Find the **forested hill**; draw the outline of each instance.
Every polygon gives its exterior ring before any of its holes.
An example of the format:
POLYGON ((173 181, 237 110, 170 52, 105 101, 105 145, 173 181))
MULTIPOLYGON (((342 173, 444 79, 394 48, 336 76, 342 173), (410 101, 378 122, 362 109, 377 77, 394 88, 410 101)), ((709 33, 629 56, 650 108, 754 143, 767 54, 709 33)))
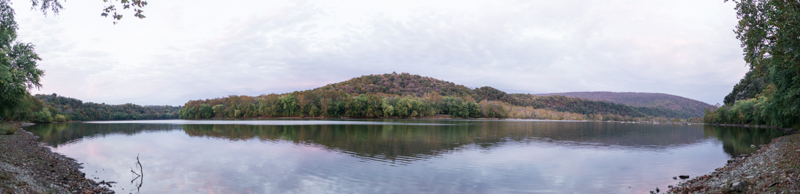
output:
POLYGON ((340 90, 349 94, 360 94, 381 93, 394 95, 422 97, 426 93, 436 92, 440 95, 445 96, 474 96, 475 94, 473 90, 465 86, 455 84, 451 82, 439 80, 435 78, 427 77, 405 73, 398 74, 392 73, 393 74, 369 75, 353 78, 349 80, 324 86, 314 90, 340 90))
POLYGON ((83 121, 106 120, 133 120, 156 119, 177 119, 181 106, 143 106, 134 104, 110 105, 103 103, 84 102, 78 99, 61 96, 56 94, 48 95, 37 94, 33 97, 41 101, 41 110, 34 110, 31 120, 35 122, 69 121, 67 120, 83 121))
POLYGON ((427 94, 435 92, 439 95, 466 98, 479 102, 484 100, 505 102, 516 106, 529 107, 584 114, 612 114, 635 117, 646 117, 651 116, 677 118, 702 117, 704 108, 710 108, 711 106, 701 102, 682 97, 664 94, 636 93, 614 93, 621 95, 606 94, 607 99, 623 99, 618 101, 614 100, 596 99, 585 97, 575 98, 570 95, 582 93, 564 93, 566 97, 559 97, 555 95, 538 96, 527 94, 510 94, 488 86, 472 89, 462 85, 429 77, 404 73, 399 74, 394 73, 390 74, 369 75, 358 77, 342 82, 327 85, 315 90, 340 90, 350 94, 376 94, 380 93, 394 95, 423 97, 427 94), (614 95, 617 98, 609 98, 614 95), (696 107, 688 107, 692 104, 696 107))
POLYGON ((637 120, 634 118, 689 118, 693 116, 685 113, 663 108, 636 107, 602 101, 597 101, 559 96, 549 96, 539 97, 528 94, 510 94, 488 86, 474 89, 443 80, 405 73, 367 75, 309 90, 282 94, 268 94, 257 96, 232 96, 212 99, 188 101, 180 113, 182 118, 198 119, 211 118, 297 117, 312 116, 366 118, 395 117, 421 117, 442 114, 460 118, 488 117, 497 118, 556 119, 591 120, 637 120))
POLYGON ((608 92, 602 91, 600 92, 575 92, 559 93, 535 94, 539 96, 551 96, 555 95, 579 98, 598 101, 605 101, 637 107, 661 108, 678 111, 683 114, 691 115, 691 117, 702 117, 706 108, 713 110, 713 106, 703 102, 679 96, 660 93, 646 93, 624 92, 608 92))

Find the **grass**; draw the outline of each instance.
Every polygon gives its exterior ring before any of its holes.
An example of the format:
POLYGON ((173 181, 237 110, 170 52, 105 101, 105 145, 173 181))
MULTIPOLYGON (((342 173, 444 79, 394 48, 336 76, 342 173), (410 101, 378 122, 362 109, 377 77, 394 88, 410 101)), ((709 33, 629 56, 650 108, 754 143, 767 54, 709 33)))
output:
POLYGON ((0 123, 0 135, 10 135, 15 133, 20 127, 18 124, 8 123, 0 123))

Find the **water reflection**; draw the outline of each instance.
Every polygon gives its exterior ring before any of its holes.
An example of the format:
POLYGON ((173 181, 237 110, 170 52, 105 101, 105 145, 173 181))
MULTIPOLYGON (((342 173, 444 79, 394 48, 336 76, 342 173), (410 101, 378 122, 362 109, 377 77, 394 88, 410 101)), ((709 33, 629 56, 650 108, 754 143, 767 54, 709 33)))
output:
POLYGON ((178 129, 176 125, 162 124, 96 124, 74 123, 53 123, 49 124, 39 124, 23 128, 28 131, 41 138, 38 141, 43 142, 52 147, 58 147, 62 145, 66 145, 78 142, 84 139, 89 139, 103 137, 110 135, 134 135, 145 132, 152 132, 176 130, 178 129))
POLYGON ((153 121, 44 124, 25 127, 59 152, 84 163, 86 176, 119 183, 112 188, 121 194, 140 189, 142 193, 459 193, 516 193, 520 192, 581 193, 645 193, 656 188, 678 183, 670 177, 680 174, 700 175, 724 164, 730 156, 756 151, 749 146, 766 143, 781 133, 774 130, 705 126, 634 124, 624 123, 583 122, 436 120, 305 121, 301 120, 276 121, 153 121), (136 179, 130 169, 135 169, 139 153, 147 178, 136 179))
POLYGON ((54 147, 71 144, 82 140, 121 134, 128 135, 135 135, 140 133, 181 130, 190 137, 200 137, 238 141, 252 140, 269 141, 287 141, 300 145, 310 145, 321 146, 329 150, 345 153, 364 159, 393 162, 406 162, 433 157, 466 148, 474 147, 487 150, 509 141, 518 142, 539 142, 565 146, 580 146, 607 147, 611 149, 647 149, 656 150, 689 145, 713 137, 723 142, 723 149, 730 157, 754 152, 758 149, 749 146, 769 143, 771 139, 782 135, 781 130, 712 126, 701 126, 639 124, 588 122, 540 122, 518 121, 451 121, 423 120, 410 123, 405 120, 386 120, 385 125, 377 125, 372 122, 348 121, 344 124, 330 125, 319 124, 319 121, 281 121, 282 125, 228 124, 234 121, 214 122, 227 124, 197 124, 185 121, 157 121, 151 124, 146 121, 126 122, 68 123, 34 125, 26 128, 48 145, 54 147), (305 122, 309 122, 313 125, 299 125, 305 122))
POLYGON ((716 126, 704 126, 704 136, 709 137, 714 137, 722 142, 724 151, 731 156, 738 156, 742 154, 750 154, 756 152, 759 145, 764 145, 770 143, 773 138, 784 135, 784 133, 780 130, 761 128, 728 127, 716 126), (752 148, 751 145, 757 146, 752 148))

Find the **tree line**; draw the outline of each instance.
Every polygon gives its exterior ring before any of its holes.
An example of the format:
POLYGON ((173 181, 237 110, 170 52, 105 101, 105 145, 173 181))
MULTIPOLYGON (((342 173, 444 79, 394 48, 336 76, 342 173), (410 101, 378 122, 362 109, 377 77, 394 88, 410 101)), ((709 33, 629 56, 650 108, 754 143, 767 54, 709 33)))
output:
POLYGON ((729 95, 725 97, 724 105, 715 110, 707 110, 703 120, 708 123, 722 123, 766 125, 800 129, 800 48, 800 20, 797 19, 800 14, 800 2, 794 1, 761 0, 735 1, 739 22, 734 31, 742 44, 745 61, 751 69, 729 95))
POLYGON ((660 108, 634 107, 602 101, 595 101, 559 96, 538 96, 527 94, 508 94, 491 87, 484 87, 472 89, 437 79, 404 73, 364 76, 310 90, 281 94, 268 94, 256 96, 243 96, 233 95, 226 97, 202 100, 194 100, 187 102, 179 112, 180 118, 186 119, 300 117, 396 118, 421 117, 429 117, 437 115, 447 115, 453 118, 509 118, 532 119, 607 120, 641 121, 646 120, 671 121, 675 118, 685 119, 689 117, 676 111, 660 108))
POLYGON ((83 102, 78 99, 60 96, 54 93, 50 95, 37 94, 33 97, 42 102, 41 108, 36 107, 32 107, 33 114, 27 120, 37 122, 61 122, 73 120, 76 121, 91 121, 114 120, 142 120, 165 119, 177 119, 180 106, 152 106, 154 105, 143 106, 129 103, 118 105, 108 105, 104 103, 83 102))

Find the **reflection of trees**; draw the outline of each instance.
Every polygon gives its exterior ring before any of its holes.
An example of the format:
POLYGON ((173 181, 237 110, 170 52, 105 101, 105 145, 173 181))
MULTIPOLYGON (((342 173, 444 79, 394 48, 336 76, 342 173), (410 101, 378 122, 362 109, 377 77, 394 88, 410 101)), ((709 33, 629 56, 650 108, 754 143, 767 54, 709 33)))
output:
POLYGON ((417 120, 412 124, 453 124, 451 125, 407 125, 409 121, 401 120, 387 125, 188 125, 154 124, 100 124, 78 123, 41 124, 25 128, 41 138, 40 140, 54 147, 84 138, 117 134, 131 135, 148 131, 162 131, 182 129, 191 137, 209 137, 234 141, 258 139, 264 141, 286 141, 305 145, 318 146, 366 159, 388 161, 405 161, 431 157, 461 149, 466 145, 472 144, 481 149, 491 149, 505 142, 528 141, 547 143, 593 146, 618 146, 623 149, 631 148, 663 149, 667 147, 689 145, 714 136, 723 142, 725 151, 732 155, 751 153, 756 150, 748 146, 768 143, 773 138, 781 135, 778 130, 749 129, 709 126, 702 127, 698 126, 637 124, 594 122, 539 122, 517 121, 445 121, 417 120))
POLYGON ((552 140, 558 142, 584 144, 603 146, 613 145, 631 147, 649 147, 659 149, 671 146, 678 146, 690 144, 703 140, 702 132, 698 126, 674 125, 637 124, 608 122, 509 122, 508 127, 520 129, 528 129, 523 131, 528 132, 524 136, 531 138, 538 138, 552 140))
MULTIPOLYGON (((323 146, 328 149, 340 151, 362 157, 394 160, 406 158, 423 158, 443 152, 448 152, 458 149, 461 145, 475 142, 481 131, 479 126, 469 125, 444 126, 422 125, 293 125, 287 126, 265 125, 184 125, 183 129, 189 135, 195 137, 211 137, 232 140, 238 140, 259 139, 265 141, 290 141, 297 144, 314 144, 323 146)), ((477 141, 490 141, 497 142, 497 139, 489 140, 480 137, 477 141)))
POLYGON ((593 146, 603 146, 614 145, 626 147, 646 147, 656 149, 662 149, 669 146, 677 146, 691 144, 704 139, 702 130, 697 126, 607 123, 597 122, 527 122, 505 121, 484 121, 480 122, 462 122, 455 125, 309 125, 304 126, 244 125, 184 125, 183 130, 192 137, 210 137, 236 141, 240 140, 259 139, 265 141, 290 141, 297 144, 312 144, 370 159, 407 160, 417 158, 425 158, 460 149, 465 144, 474 144, 484 149, 490 149, 505 141, 553 141, 557 143, 583 144, 593 146))
POLYGON ((146 131, 167 131, 175 128, 178 126, 165 124, 97 124, 75 123, 51 123, 49 124, 41 124, 25 127, 24 129, 40 137, 39 141, 44 142, 50 146, 55 147, 59 145, 68 144, 84 138, 90 138, 98 136, 103 136, 113 134, 119 134, 132 135, 146 131))
POLYGON ((714 126, 706 125, 704 128, 704 134, 709 137, 715 137, 723 142, 723 150, 731 156, 737 156, 741 154, 749 154, 757 151, 759 147, 751 148, 750 145, 755 145, 768 144, 774 138, 784 135, 781 130, 762 128, 748 128, 740 127, 714 126))

